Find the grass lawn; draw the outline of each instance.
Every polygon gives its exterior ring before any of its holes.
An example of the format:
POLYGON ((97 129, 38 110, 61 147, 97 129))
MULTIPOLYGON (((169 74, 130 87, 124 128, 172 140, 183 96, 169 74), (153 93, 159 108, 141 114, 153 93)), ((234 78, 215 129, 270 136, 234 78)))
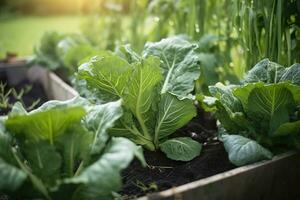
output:
POLYGON ((32 54, 34 45, 38 44, 41 37, 45 31, 58 31, 64 33, 76 33, 80 32, 80 27, 82 23, 86 17, 82 16, 49 16, 45 17, 33 16, 26 16, 24 17, 17 17, 10 19, 0 20, 0 58, 4 57, 7 51, 12 52, 17 52, 19 56, 26 56, 32 54))

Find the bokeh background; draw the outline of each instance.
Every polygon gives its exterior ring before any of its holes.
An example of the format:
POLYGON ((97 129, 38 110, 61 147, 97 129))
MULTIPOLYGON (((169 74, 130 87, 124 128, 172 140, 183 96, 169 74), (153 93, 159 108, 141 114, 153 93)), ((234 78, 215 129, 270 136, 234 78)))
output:
POLYGON ((4 58, 7 53, 15 53, 20 57, 32 55, 45 32, 55 31, 61 34, 81 34, 97 49, 115 50, 119 45, 129 43, 139 52, 147 41, 158 41, 163 38, 174 35, 185 35, 202 46, 202 53, 206 53, 206 68, 211 71, 211 80, 233 80, 243 76, 246 69, 250 68, 261 59, 268 58, 283 65, 287 66, 295 62, 300 62, 300 0, 254 0, 250 1, 238 0, 137 0, 32 0, 0 0, 0 58, 4 58))

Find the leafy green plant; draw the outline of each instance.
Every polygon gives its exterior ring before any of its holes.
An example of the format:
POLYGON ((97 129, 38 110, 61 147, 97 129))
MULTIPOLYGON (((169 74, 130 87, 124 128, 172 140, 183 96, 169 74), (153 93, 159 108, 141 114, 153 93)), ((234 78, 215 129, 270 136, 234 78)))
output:
POLYGON ((278 63, 286 65, 291 65, 291 63, 300 62, 300 39, 299 35, 300 31, 300 19, 299 15, 300 9, 300 2, 295 0, 275 0, 263 1, 257 0, 249 1, 235 0, 236 10, 236 26, 239 31, 239 41, 244 49, 244 56, 245 54, 247 68, 252 66, 261 59, 267 57, 278 63))
POLYGON ((109 132, 113 135, 126 137, 150 150, 161 149, 170 159, 186 161, 192 159, 201 153, 201 145, 197 142, 188 137, 181 137, 169 139, 170 135, 189 122, 192 118, 196 116, 196 109, 192 101, 189 97, 192 97, 191 93, 194 89, 194 81, 198 79, 200 74, 199 59, 198 55, 195 51, 196 45, 192 44, 180 37, 173 37, 154 43, 147 43, 144 49, 142 57, 133 51, 127 46, 121 49, 118 54, 110 52, 104 52, 86 62, 80 66, 77 77, 81 80, 85 80, 89 88, 93 91, 98 94, 98 98, 104 101, 110 101, 122 98, 123 100, 124 115, 109 132))
POLYGON ((114 199, 114 195, 121 187, 121 178, 120 174, 121 170, 127 167, 134 157, 138 158, 145 164, 141 148, 125 138, 112 138, 107 135, 107 129, 113 126, 116 120, 120 118, 122 114, 121 101, 111 102, 103 105, 91 106, 83 98, 75 98, 65 102, 57 101, 49 101, 37 109, 27 113, 20 103, 16 103, 11 113, 7 116, 1 118, 0 125, 0 190, 11 195, 12 198, 33 199, 114 199))
POLYGON ((233 85, 225 86, 219 83, 209 88, 210 92, 213 96, 209 98, 200 98, 206 109, 212 110, 216 109, 216 116, 220 122, 222 127, 220 130, 220 139, 222 140, 232 162, 237 165, 242 165, 272 157, 272 153, 265 148, 268 148, 276 152, 280 149, 300 148, 300 118, 299 114, 300 96, 300 64, 295 64, 287 68, 265 59, 254 66, 247 74, 242 85, 233 85))
POLYGON ((41 38, 39 46, 35 47, 34 51, 35 55, 30 61, 30 65, 34 64, 38 64, 45 67, 49 68, 51 70, 55 70, 62 66, 60 56, 57 50, 57 45, 59 41, 63 39, 64 35, 61 34, 56 32, 46 32, 41 38))
POLYGON ((61 34, 57 32, 46 32, 43 36, 38 47, 35 48, 35 53, 34 57, 30 60, 29 65, 37 64, 47 68, 53 71, 60 69, 66 70, 67 74, 70 75, 74 73, 77 69, 79 62, 83 59, 88 56, 92 56, 97 54, 97 51, 84 36, 80 35, 72 34, 61 34))

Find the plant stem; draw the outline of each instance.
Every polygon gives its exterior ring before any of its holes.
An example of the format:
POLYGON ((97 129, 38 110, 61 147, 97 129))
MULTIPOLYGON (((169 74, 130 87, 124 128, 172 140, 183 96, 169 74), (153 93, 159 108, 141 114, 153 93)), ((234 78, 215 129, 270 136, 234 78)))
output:
POLYGON ((41 180, 31 173, 29 169, 27 167, 20 159, 17 154, 17 150, 14 148, 12 148, 12 151, 15 159, 19 165, 22 170, 28 175, 31 180, 32 183, 35 187, 37 189, 44 195, 47 200, 52 200, 52 199, 49 195, 47 190, 46 187, 41 180))

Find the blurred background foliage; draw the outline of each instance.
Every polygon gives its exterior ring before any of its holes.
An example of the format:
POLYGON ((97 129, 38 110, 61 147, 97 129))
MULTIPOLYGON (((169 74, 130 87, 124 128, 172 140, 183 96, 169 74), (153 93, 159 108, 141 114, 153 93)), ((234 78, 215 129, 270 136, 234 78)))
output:
MULTIPOLYGON (((212 1, 204 0, 63 0, 2 0, 0 4, 1 17, 0 22, 0 56, 4 57, 4 52, 10 51, 5 40, 9 40, 15 31, 18 37, 26 36, 27 29, 33 29, 29 35, 40 33, 29 42, 31 46, 36 45, 34 52, 45 62, 42 52, 38 50, 38 44, 36 40, 42 39, 42 33, 48 30, 58 31, 62 34, 78 33, 88 41, 83 44, 75 45, 77 50, 73 50, 66 58, 60 58, 59 62, 55 61, 53 66, 62 65, 61 60, 69 59, 68 63, 76 63, 71 55, 80 55, 80 47, 89 52, 95 52, 101 50, 114 50, 123 44, 129 43, 135 51, 140 52, 147 41, 158 41, 166 37, 174 35, 187 35, 191 41, 198 44, 198 50, 203 58, 201 63, 205 80, 199 80, 199 85, 205 84, 209 85, 219 81, 236 83, 243 76, 244 72, 260 60, 267 57, 274 61, 286 66, 296 62, 300 62, 300 0, 216 0, 212 1), (23 19, 29 16, 42 19, 41 26, 34 27, 30 20, 27 25, 19 22, 18 27, 24 25, 24 29, 10 28, 10 24, 16 22, 12 18, 23 19), (61 16, 56 22, 62 26, 51 28, 48 18, 61 16), (73 19, 67 22, 63 16, 73 19), (72 24, 75 20, 77 25, 72 24)), ((21 55, 31 54, 32 51, 21 51, 21 55)), ((47 43, 44 36, 40 43, 47 43)), ((58 57, 47 55, 46 58, 58 57)), ((23 45, 22 49, 27 48, 23 45)))

